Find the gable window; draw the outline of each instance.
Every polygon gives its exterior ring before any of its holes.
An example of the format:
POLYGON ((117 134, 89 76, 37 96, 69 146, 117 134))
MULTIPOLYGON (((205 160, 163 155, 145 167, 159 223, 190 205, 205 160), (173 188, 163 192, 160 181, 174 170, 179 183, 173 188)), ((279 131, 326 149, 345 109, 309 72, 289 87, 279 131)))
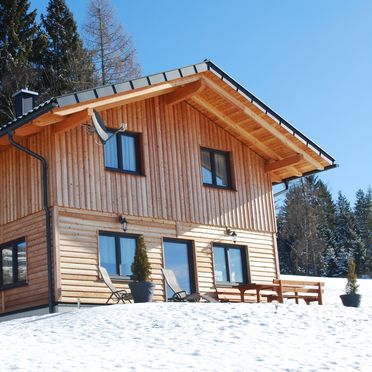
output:
POLYGON ((15 285, 22 284, 26 282, 26 244, 24 239, 11 242, 0 245, 0 289, 2 288, 11 287, 15 285))
POLYGON ((215 275, 215 281, 218 283, 247 283, 247 278, 246 257, 245 248, 241 246, 234 246, 223 244, 214 244, 213 247, 214 271, 215 275))
POLYGON ((118 133, 109 139, 104 146, 105 164, 106 169, 121 171, 126 173, 141 174, 140 140, 140 135, 137 133, 131 133, 125 132, 123 133, 118 133))
POLYGON ((230 157, 228 152, 204 148, 201 148, 202 177, 204 185, 212 186, 222 188, 232 188, 231 176, 230 157))
POLYGON ((110 276, 116 276, 130 279, 132 275, 131 265, 132 265, 134 259, 135 251, 137 244, 137 238, 136 236, 104 232, 100 232, 99 236, 100 266, 102 266, 106 269, 110 276))

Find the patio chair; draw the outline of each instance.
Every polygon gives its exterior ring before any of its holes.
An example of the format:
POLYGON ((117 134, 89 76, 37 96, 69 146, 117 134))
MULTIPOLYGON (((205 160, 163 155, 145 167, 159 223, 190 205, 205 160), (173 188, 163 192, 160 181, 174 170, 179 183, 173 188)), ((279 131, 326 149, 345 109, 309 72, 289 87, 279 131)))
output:
POLYGON ((203 294, 197 293, 187 294, 186 291, 182 290, 180 287, 176 277, 174 273, 171 269, 162 268, 162 272, 166 282, 171 289, 174 293, 172 297, 168 298, 168 301, 175 302, 198 302, 202 299, 208 302, 219 302, 211 296, 207 294, 203 294))
POLYGON ((131 302, 132 298, 132 294, 127 292, 126 290, 118 290, 113 284, 107 271, 104 267, 99 266, 99 271, 103 280, 106 285, 111 291, 112 292, 110 296, 106 302, 107 305, 111 299, 117 303, 121 301, 124 303, 129 302, 131 302))

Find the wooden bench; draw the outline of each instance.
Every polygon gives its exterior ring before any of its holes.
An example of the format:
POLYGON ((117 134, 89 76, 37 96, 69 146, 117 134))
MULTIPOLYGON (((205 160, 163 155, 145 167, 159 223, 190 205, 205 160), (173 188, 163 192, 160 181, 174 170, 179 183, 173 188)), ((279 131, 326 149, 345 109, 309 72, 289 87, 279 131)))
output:
MULTIPOLYGON (((241 302, 241 294, 239 290, 235 288, 227 287, 222 287, 220 288, 216 288, 216 296, 219 302, 235 302, 233 303, 241 302)), ((253 295, 247 293, 245 297, 245 302, 255 302, 255 298, 252 298, 253 295)))
POLYGON ((319 305, 323 305, 324 282, 297 281, 292 280, 288 280, 274 279, 272 283, 280 285, 276 294, 266 295, 262 295, 266 297, 268 302, 276 301, 281 302, 285 299, 294 299, 297 305, 302 298, 308 305, 312 302, 316 302, 317 301, 319 305))

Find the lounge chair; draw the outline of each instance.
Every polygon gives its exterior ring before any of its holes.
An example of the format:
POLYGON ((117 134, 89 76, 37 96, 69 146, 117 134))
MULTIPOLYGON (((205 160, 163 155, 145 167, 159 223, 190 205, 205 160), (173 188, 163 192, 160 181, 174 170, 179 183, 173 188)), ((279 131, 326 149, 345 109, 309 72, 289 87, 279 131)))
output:
POLYGON ((99 270, 102 278, 107 287, 111 290, 112 293, 106 302, 107 305, 111 299, 117 303, 121 301, 124 303, 129 302, 131 302, 132 298, 132 294, 127 292, 126 290, 118 290, 113 284, 107 271, 104 267, 99 266, 99 270))
POLYGON ((162 272, 166 282, 171 289, 174 293, 172 297, 168 298, 168 301, 175 302, 198 302, 202 299, 208 302, 219 302, 211 296, 207 294, 203 294, 197 293, 187 294, 186 291, 182 290, 179 285, 176 277, 173 270, 164 268, 163 267, 162 272))

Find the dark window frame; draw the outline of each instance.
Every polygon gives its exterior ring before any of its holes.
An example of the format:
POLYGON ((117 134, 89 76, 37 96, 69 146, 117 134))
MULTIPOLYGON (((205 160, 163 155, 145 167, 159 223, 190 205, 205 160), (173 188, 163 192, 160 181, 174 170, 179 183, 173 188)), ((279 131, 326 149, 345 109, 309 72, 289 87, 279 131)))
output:
MULTIPOLYGON (((119 132, 115 134, 118 167, 112 167, 106 166, 105 159, 104 160, 105 169, 108 170, 128 174, 143 176, 142 153, 142 138, 141 133, 135 132, 130 132, 126 131, 124 132, 119 132), (122 145, 122 137, 129 137, 134 138, 135 146, 135 156, 137 167, 136 171, 127 170, 123 168, 122 145)), ((108 132, 112 133, 116 130, 108 128, 108 132)))
POLYGON ((195 249, 195 245, 193 240, 183 239, 171 238, 163 237, 163 260, 165 263, 165 251, 164 244, 167 242, 182 243, 186 243, 188 247, 188 260, 189 272, 191 281, 190 286, 191 293, 197 292, 198 291, 198 287, 197 283, 198 281, 196 275, 196 264, 195 249))
MULTIPOLYGON (((136 248, 138 244, 139 235, 135 234, 125 233, 113 232, 103 231, 99 231, 99 237, 101 236, 105 236, 114 237, 115 241, 115 257, 116 261, 115 263, 116 269, 116 273, 115 275, 109 274, 110 277, 114 279, 131 281, 133 276, 123 275, 120 274, 121 270, 120 269, 121 259, 120 238, 131 238, 136 240, 136 248)), ((99 245, 99 262, 101 266, 100 257, 100 251, 101 247, 99 245)))
POLYGON ((27 245, 25 237, 23 237, 4 243, 0 244, 0 290, 3 290, 16 287, 27 284, 27 279, 23 280, 19 280, 18 275, 19 268, 18 261, 18 251, 17 249, 19 244, 26 243, 26 279, 27 277, 27 245), (3 272, 2 251, 4 249, 12 249, 12 262, 13 278, 13 282, 9 284, 3 284, 3 272))
MULTIPOLYGON (((246 246, 229 244, 223 243, 213 243, 212 248, 212 255, 214 258, 214 248, 224 248, 224 254, 226 267, 227 271, 226 276, 227 274, 227 281, 219 281, 215 280, 216 284, 220 285, 229 286, 237 284, 249 284, 250 280, 248 269, 248 259, 247 248, 246 246), (239 249, 241 253, 242 263, 242 268, 243 282, 232 282, 230 279, 231 274, 230 272, 230 268, 229 249, 239 249)), ((215 271, 215 263, 213 257, 213 271, 215 271)), ((213 277, 215 278, 215 272, 213 277)))
POLYGON ((206 151, 210 154, 211 168, 212 179, 212 183, 205 183, 203 179, 203 175, 202 173, 203 186, 221 189, 229 190, 233 190, 232 168, 231 159, 231 153, 228 151, 213 149, 201 146, 200 149, 201 162, 201 166, 203 169, 202 158, 202 151, 206 151), (224 155, 226 162, 227 182, 227 186, 222 186, 217 184, 216 168, 215 161, 215 154, 224 155))

